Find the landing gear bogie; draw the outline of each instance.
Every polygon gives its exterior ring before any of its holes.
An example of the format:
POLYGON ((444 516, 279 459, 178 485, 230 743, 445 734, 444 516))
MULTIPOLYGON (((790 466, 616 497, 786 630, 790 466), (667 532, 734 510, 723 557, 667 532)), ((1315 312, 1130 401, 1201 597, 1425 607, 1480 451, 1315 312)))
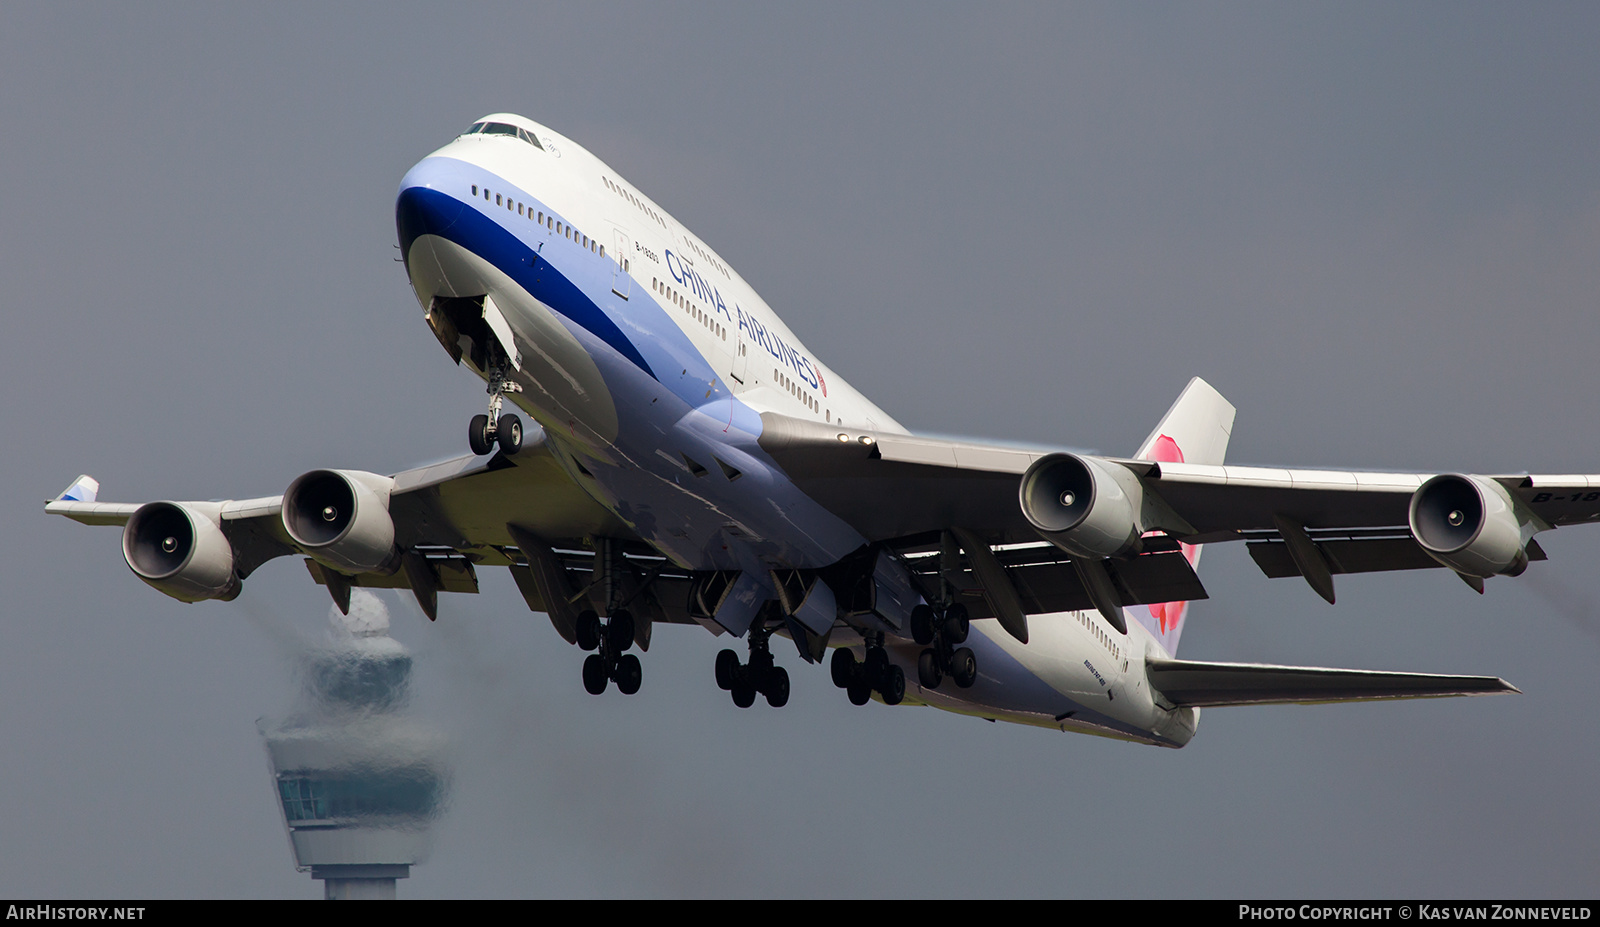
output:
POLYGON ((749 630, 749 662, 741 664, 735 651, 723 650, 718 653, 715 665, 716 680, 719 687, 730 692, 735 705, 741 708, 752 707, 757 694, 764 695, 770 707, 779 708, 787 704, 790 692, 789 676, 785 669, 775 665, 768 643, 771 631, 760 627, 749 630))
POLYGON ((631 615, 625 610, 617 609, 604 624, 593 610, 584 610, 579 614, 575 631, 578 645, 582 650, 594 652, 584 661, 582 674, 585 688, 590 694, 597 695, 604 693, 609 681, 615 681, 619 691, 628 696, 639 692, 642 680, 642 666, 638 656, 624 652, 632 646, 635 629, 631 615))
POLYGON ((868 636, 863 660, 858 662, 850 649, 840 648, 834 652, 830 665, 831 675, 835 685, 846 690, 851 703, 864 706, 876 690, 886 705, 897 705, 904 699, 906 688, 905 673, 901 667, 891 662, 883 644, 882 635, 868 636))
POLYGON ((954 679, 960 688, 969 688, 977 678, 976 659, 972 649, 960 646, 969 638, 971 618, 965 605, 955 602, 944 607, 941 615, 925 604, 913 609, 910 622, 913 639, 926 648, 919 654, 917 666, 919 684, 926 689, 936 689, 946 676, 954 679))

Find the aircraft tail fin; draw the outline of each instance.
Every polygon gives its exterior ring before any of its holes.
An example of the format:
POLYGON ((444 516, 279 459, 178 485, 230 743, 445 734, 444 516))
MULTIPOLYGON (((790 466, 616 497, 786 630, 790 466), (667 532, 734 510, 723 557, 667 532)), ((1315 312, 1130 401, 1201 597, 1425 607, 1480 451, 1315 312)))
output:
POLYGON ((1150 684, 1172 703, 1181 706, 1206 707, 1265 704, 1297 704, 1518 693, 1519 689, 1497 677, 1441 675, 1309 667, 1151 659, 1145 664, 1150 684))
MULTIPOLYGON (((1174 403, 1140 447, 1134 458, 1162 462, 1183 462, 1210 465, 1223 465, 1234 421, 1236 410, 1216 389, 1199 377, 1192 378, 1174 403)), ((1129 607, 1129 613, 1148 629, 1169 655, 1175 655, 1188 609, 1188 602, 1170 602, 1153 605, 1129 607)), ((1182 551, 1196 570, 1201 547, 1183 544, 1182 551)))
POLYGON ((1166 462, 1183 462, 1207 465, 1223 465, 1236 410, 1216 389, 1199 377, 1194 377, 1188 384, 1134 456, 1138 459, 1166 462))

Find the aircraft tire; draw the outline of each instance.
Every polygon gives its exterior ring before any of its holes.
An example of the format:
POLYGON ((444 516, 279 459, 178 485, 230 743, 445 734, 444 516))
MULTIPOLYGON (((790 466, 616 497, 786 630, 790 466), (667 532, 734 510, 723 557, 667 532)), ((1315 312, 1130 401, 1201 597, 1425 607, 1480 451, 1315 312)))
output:
POLYGON ((638 692, 642 681, 642 666, 637 656, 632 654, 625 654, 619 659, 616 675, 618 689, 625 695, 632 695, 638 692))
POLYGON ((734 685, 735 678, 739 665, 738 653, 730 649, 724 649, 718 653, 715 662, 715 677, 718 687, 725 691, 731 691, 734 685))
POLYGON ((830 666, 831 679, 836 687, 843 689, 850 687, 856 672, 856 661, 852 651, 841 646, 835 650, 831 659, 830 666))
POLYGON ((523 437, 523 427, 519 416, 508 412, 497 420, 496 441, 501 451, 508 455, 514 454, 522 447, 523 437))
POLYGON ((858 682, 852 682, 847 689, 848 697, 852 704, 859 706, 865 705, 870 700, 872 689, 867 683, 862 681, 858 682))
POLYGON ((976 680, 977 672, 975 655, 970 648, 962 648, 954 652, 951 658, 951 676, 960 688, 970 688, 976 680))
POLYGON ((953 645, 959 645, 967 639, 969 632, 969 614, 966 606, 956 602, 947 609, 944 622, 944 630, 947 640, 953 645))
POLYGON ((790 681, 786 670, 781 667, 775 667, 769 675, 766 684, 764 693, 769 705, 774 708, 780 708, 786 706, 790 693, 790 681))
POLYGON ((601 631, 598 617, 593 610, 584 610, 578 615, 575 632, 578 645, 583 651, 594 651, 599 647, 601 631))
POLYGON ((622 653, 630 649, 634 642, 635 626, 630 612, 619 608, 610 618, 606 633, 614 653, 622 653))
POLYGON ((880 692, 886 705, 898 705, 903 701, 906 689, 906 682, 904 672, 899 666, 890 664, 882 674, 884 679, 880 692))
POLYGON ((869 647, 866 651, 861 671, 865 680, 870 688, 880 688, 884 680, 884 674, 889 666, 887 654, 881 647, 869 647))
POLYGON ((932 608, 925 604, 914 606, 910 614, 909 622, 914 641, 920 646, 926 646, 932 643, 934 636, 934 629, 933 624, 934 614, 932 608))
POLYGON ((738 708, 745 709, 751 707, 754 703, 757 692, 754 686, 747 678, 737 678, 731 690, 733 702, 738 708))
POLYGON ((924 689, 936 689, 942 681, 943 673, 940 666, 937 652, 931 648, 922 650, 919 656, 918 663, 918 674, 919 682, 924 689))
POLYGON ((582 674, 584 685, 587 692, 592 695, 600 695, 605 691, 608 681, 604 660, 597 654, 592 654, 584 661, 582 674))
POLYGON ((473 417, 469 424, 469 446, 474 455, 483 456, 492 452, 494 445, 490 440, 488 434, 489 420, 487 414, 480 414, 473 417))

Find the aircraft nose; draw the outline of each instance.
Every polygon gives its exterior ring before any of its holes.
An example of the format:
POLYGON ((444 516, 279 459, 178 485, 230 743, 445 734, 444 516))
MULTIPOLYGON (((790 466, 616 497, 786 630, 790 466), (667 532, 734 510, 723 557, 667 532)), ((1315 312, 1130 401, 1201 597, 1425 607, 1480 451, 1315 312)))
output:
POLYGON ((443 191, 435 181, 440 180, 425 162, 410 170, 402 182, 396 205, 396 225, 402 255, 409 256, 412 243, 421 235, 442 233, 455 223, 467 207, 459 199, 443 191))

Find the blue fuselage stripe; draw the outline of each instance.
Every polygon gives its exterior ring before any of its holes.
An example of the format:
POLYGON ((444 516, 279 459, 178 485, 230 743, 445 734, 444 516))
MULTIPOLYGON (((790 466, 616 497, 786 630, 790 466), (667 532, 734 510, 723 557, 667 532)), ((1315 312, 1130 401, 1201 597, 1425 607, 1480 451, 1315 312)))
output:
POLYGON ((395 209, 402 253, 409 258, 411 244, 421 235, 434 235, 457 244, 492 264, 534 297, 602 340, 648 375, 659 380, 649 364, 611 317, 578 286, 520 239, 487 216, 451 195, 432 189, 414 186, 401 190, 395 209))

